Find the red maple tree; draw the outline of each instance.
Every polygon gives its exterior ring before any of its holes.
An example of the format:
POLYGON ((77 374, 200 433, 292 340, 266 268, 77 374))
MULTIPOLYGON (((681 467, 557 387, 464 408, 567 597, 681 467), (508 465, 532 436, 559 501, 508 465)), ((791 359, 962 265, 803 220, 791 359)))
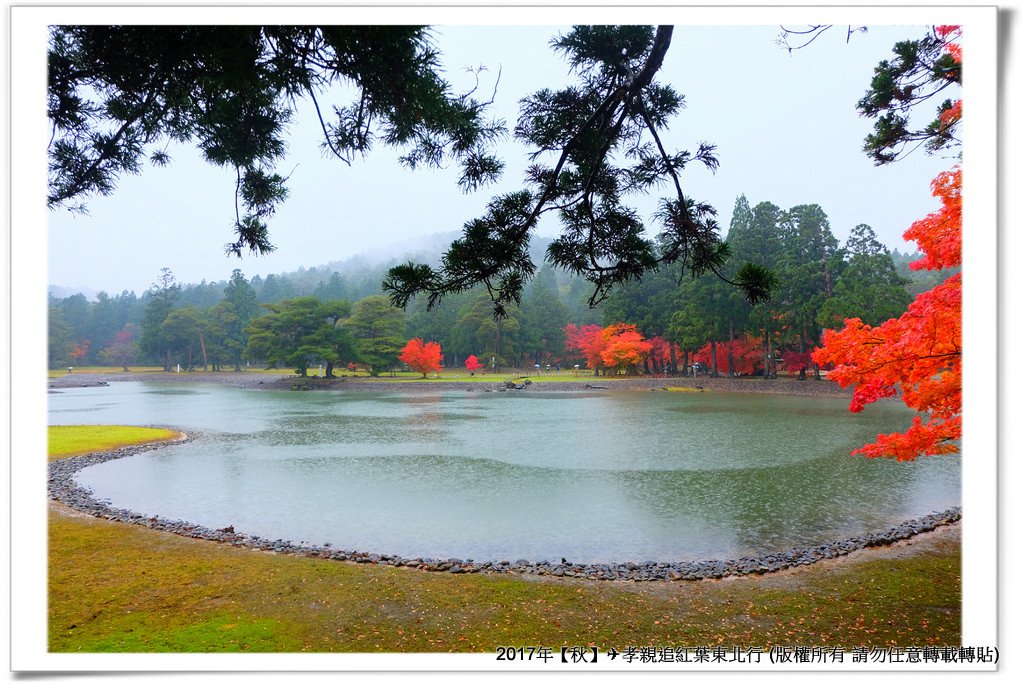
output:
MULTIPOLYGON (((828 377, 844 387, 854 386, 854 393, 850 406, 851 411, 858 412, 874 401, 899 394, 905 404, 919 412, 906 431, 879 435, 875 441, 852 452, 870 457, 890 457, 900 461, 912 460, 920 456, 957 452, 961 435, 962 385, 961 356, 962 324, 962 278, 958 272, 931 290, 918 295, 902 316, 872 327, 855 318, 846 320, 842 331, 825 331, 823 347, 814 351, 813 358, 819 365, 835 364, 828 377)), ((962 173, 959 166, 938 175, 932 183, 933 195, 941 200, 941 208, 912 225, 904 235, 904 239, 916 241, 924 257, 909 265, 913 269, 937 269, 958 267, 961 262, 962 205, 961 194, 962 173)), ((961 117, 963 104, 959 101, 941 115, 943 124, 950 125, 961 117)), ((959 63, 960 47, 951 43, 946 49, 959 63)), ((951 34, 958 27, 938 27, 941 35, 951 34)))
POLYGON ((123 372, 128 372, 130 363, 134 362, 139 352, 139 347, 137 339, 138 327, 132 323, 128 323, 100 353, 100 357, 106 362, 122 366, 123 372))
POLYGON ((576 350, 581 353, 586 362, 587 367, 594 369, 596 373, 603 363, 601 357, 606 341, 601 335, 602 328, 595 324, 580 326, 570 324, 565 327, 566 339, 565 348, 570 351, 576 350))
POLYGON ((597 371, 603 368, 612 368, 629 372, 636 365, 642 362, 644 358, 651 350, 653 345, 637 329, 634 324, 616 323, 603 328, 594 324, 579 327, 573 324, 566 325, 566 350, 577 350, 582 354, 588 367, 597 371))
POLYGON ((629 372, 637 365, 643 362, 644 358, 652 350, 652 343, 644 339, 643 335, 637 330, 635 325, 627 324, 615 324, 602 330, 601 335, 605 340, 605 345, 601 352, 601 360, 606 367, 629 372))
POLYGON ((651 345, 651 349, 647 356, 649 362, 654 373, 667 373, 671 366, 673 359, 678 359, 683 355, 678 345, 660 336, 655 336, 649 339, 651 345))
POLYGON ((474 372, 479 369, 485 366, 479 362, 478 358, 474 355, 470 355, 466 360, 465 365, 470 372, 474 372))
POLYGON ((737 375, 753 375, 759 367, 764 365, 764 352, 761 338, 745 335, 743 337, 715 344, 715 360, 717 364, 712 364, 712 346, 710 342, 700 349, 694 356, 694 360, 707 368, 717 368, 719 373, 724 373, 730 370, 737 375))
POLYGON ((421 338, 413 338, 404 347, 399 357, 400 360, 414 370, 422 373, 425 379, 430 372, 440 372, 443 357, 440 344, 434 341, 425 343, 421 338))
POLYGON ((810 352, 801 352, 790 350, 783 352, 783 365, 786 371, 792 373, 800 373, 803 375, 810 366, 812 361, 810 352))
POLYGON ((70 353, 70 357, 75 363, 79 363, 87 357, 90 349, 90 341, 86 339, 77 344, 70 353))

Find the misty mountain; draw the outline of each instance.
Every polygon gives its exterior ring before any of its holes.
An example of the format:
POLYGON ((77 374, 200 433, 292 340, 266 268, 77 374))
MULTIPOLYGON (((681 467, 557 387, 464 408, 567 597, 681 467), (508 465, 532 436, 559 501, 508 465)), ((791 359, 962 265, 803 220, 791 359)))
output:
MULTIPOLYGON (((247 277, 256 279, 259 284, 270 278, 288 283, 287 296, 299 296, 311 294, 328 294, 325 290, 336 272, 344 280, 344 297, 354 300, 380 292, 380 286, 389 268, 410 261, 438 266, 442 255, 454 240, 461 236, 460 230, 424 235, 414 239, 388 245, 316 266, 302 267, 294 271, 271 274, 246 273, 247 277)), ((198 283, 179 283, 186 294, 185 301, 196 304, 205 304, 204 300, 214 297, 214 302, 226 284, 225 280, 205 281, 198 283)), ((69 286, 50 284, 49 294, 56 299, 61 299, 80 293, 91 301, 95 300, 98 290, 84 286, 69 286)), ((531 256, 538 267, 543 263, 545 252, 552 238, 535 236, 531 241, 531 256)), ((342 291, 332 292, 337 297, 342 291)))
POLYGON ((91 301, 95 300, 98 293, 95 289, 83 286, 63 286, 50 284, 48 287, 48 293, 50 297, 57 299, 63 299, 77 294, 81 294, 91 301))
MULTIPOLYGON (((314 267, 302 268, 295 271, 276 274, 275 279, 288 282, 291 288, 290 297, 311 294, 327 298, 343 298, 354 301, 373 294, 381 294, 380 286, 389 268, 406 262, 423 263, 436 267, 440 265, 441 258, 452 242, 462 235, 458 230, 421 236, 415 240, 397 243, 314 267)), ((543 263, 545 252, 552 238, 534 236, 531 241, 530 253, 538 267, 543 263)))

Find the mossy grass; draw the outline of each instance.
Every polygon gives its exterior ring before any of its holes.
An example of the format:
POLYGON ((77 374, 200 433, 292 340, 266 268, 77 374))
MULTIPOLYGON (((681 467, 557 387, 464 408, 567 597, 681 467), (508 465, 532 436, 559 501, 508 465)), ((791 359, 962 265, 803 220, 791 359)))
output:
POLYGON ((69 425, 65 426, 48 426, 48 455, 50 461, 71 456, 117 448, 123 446, 143 444, 176 439, 180 436, 179 432, 163 428, 97 425, 69 425))
POLYGON ((277 555, 180 537, 140 527, 70 514, 56 506, 51 512, 49 530, 49 649, 54 652, 492 652, 499 646, 568 646, 593 644, 600 648, 706 646, 768 647, 782 645, 838 647, 960 645, 961 583, 959 538, 950 535, 937 542, 914 541, 913 553, 885 549, 860 552, 857 557, 774 574, 723 581, 630 583, 535 579, 504 575, 458 575, 277 555))

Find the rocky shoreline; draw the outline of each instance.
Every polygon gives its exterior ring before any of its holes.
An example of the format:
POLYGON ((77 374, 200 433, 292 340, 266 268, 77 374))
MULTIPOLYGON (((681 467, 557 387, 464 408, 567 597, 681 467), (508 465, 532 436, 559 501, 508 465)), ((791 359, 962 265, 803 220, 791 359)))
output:
POLYGON ((683 391, 730 392, 806 396, 850 397, 852 392, 826 380, 783 378, 768 380, 757 378, 663 377, 647 377, 606 379, 583 373, 571 380, 539 381, 526 375, 504 374, 495 376, 493 381, 460 382, 437 379, 413 380, 397 380, 344 376, 329 380, 320 378, 301 378, 295 375, 228 371, 167 373, 157 372, 114 372, 107 373, 87 373, 62 375, 48 380, 49 392, 56 392, 66 388, 107 386, 111 383, 126 381, 214 384, 261 390, 361 391, 389 393, 482 392, 518 391, 537 392, 683 391))
MULTIPOLYGON (((652 581, 702 580, 770 573, 841 557, 869 547, 887 546, 959 521, 962 507, 956 507, 902 523, 887 530, 810 547, 797 547, 786 551, 732 560, 709 560, 670 563, 653 561, 595 564, 579 564, 567 562, 531 561, 525 559, 476 561, 472 559, 403 558, 395 555, 335 549, 328 545, 311 545, 282 540, 270 540, 237 532, 231 527, 212 529, 185 521, 145 515, 111 506, 107 502, 96 500, 90 491, 73 483, 74 474, 83 468, 110 460, 127 457, 162 447, 168 443, 158 443, 124 448, 53 461, 49 465, 48 491, 50 498, 89 515, 118 522, 135 524, 192 538, 212 541, 250 549, 324 559, 411 568, 432 572, 502 574, 584 578, 593 580, 652 581)), ((197 439, 195 434, 185 436, 174 443, 197 439)))

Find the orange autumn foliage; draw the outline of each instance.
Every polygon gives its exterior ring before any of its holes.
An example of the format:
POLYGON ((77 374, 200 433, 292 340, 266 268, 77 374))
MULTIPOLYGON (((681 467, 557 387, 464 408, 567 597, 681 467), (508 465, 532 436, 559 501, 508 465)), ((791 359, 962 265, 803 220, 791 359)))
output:
POLYGON ((601 359, 606 367, 619 369, 627 369, 642 362, 653 346, 651 342, 644 339, 643 335, 637 331, 635 325, 615 324, 602 330, 602 336, 607 341, 601 353, 601 359))
POLYGON ((855 318, 847 320, 842 331, 825 331, 824 348, 814 351, 814 360, 820 364, 836 364, 828 377, 843 386, 854 386, 854 393, 850 406, 851 411, 859 412, 869 403, 901 393, 903 403, 925 415, 915 417, 912 426, 905 432, 878 436, 876 441, 852 452, 871 457, 892 457, 898 460, 912 460, 921 455, 932 455, 955 452, 961 432, 961 279, 958 273, 932 290, 919 295, 900 318, 872 327, 855 318))
POLYGON ((601 367, 621 369, 626 369, 642 362, 645 356, 651 352, 653 345, 637 330, 635 325, 619 323, 602 328, 593 324, 580 327, 573 324, 566 326, 566 349, 579 351, 586 361, 588 368, 596 369, 601 367))
POLYGON ((933 195, 941 199, 942 206, 939 210, 916 222, 904 234, 904 239, 917 242, 924 258, 909 265, 914 270, 926 269, 935 270, 959 266, 961 258, 962 202, 961 194, 962 172, 958 166, 949 171, 940 173, 932 182, 933 195))
MULTIPOLYGON (((855 318, 846 320, 843 331, 825 331, 823 348, 816 350, 812 358, 820 365, 835 364, 828 377, 844 387, 855 387, 850 409, 858 413, 869 403, 900 393, 905 404, 921 413, 906 432, 878 436, 876 441, 852 452, 872 457, 892 457, 898 460, 912 460, 920 456, 955 452, 961 433, 961 376, 962 294, 960 274, 955 274, 933 289, 919 295, 900 318, 872 327, 855 318)), ((916 240, 925 257, 910 266, 916 269, 937 269, 959 266, 961 233, 961 171, 956 169, 938 176, 933 183, 933 193, 942 200, 942 208, 914 224, 903 236, 916 240)))
MULTIPOLYGON (((823 347, 814 351, 813 360, 820 365, 835 364, 828 377, 844 387, 855 387, 850 409, 858 413, 869 403, 899 394, 905 404, 919 412, 905 432, 878 435, 876 441, 852 452, 870 457, 890 457, 900 461, 913 460, 922 455, 956 453, 962 432, 961 414, 962 410, 962 284, 959 272, 931 290, 918 295, 902 316, 872 328, 856 318, 846 320, 842 331, 825 331, 823 347)), ((962 217, 962 170, 957 167, 938 175, 932 182, 933 195, 942 201, 939 210, 916 222, 904 234, 904 239, 916 241, 924 257, 909 265, 914 270, 953 268, 961 265, 962 217)), ((948 126, 961 118, 962 102, 958 101, 940 115, 942 124, 948 126)), ((945 49, 957 62, 961 61, 960 45, 951 43, 945 49)), ((940 26, 936 32, 943 37, 954 34, 960 27, 940 26)))
MULTIPOLYGON (((941 25, 934 28, 938 36, 944 39, 954 39, 960 36, 961 27, 957 25, 941 25)), ((951 42, 944 47, 945 51, 949 53, 958 63, 962 63, 962 50, 960 44, 951 42)))
POLYGON ((80 362, 88 356, 90 345, 90 340, 84 340, 77 345, 76 345, 70 353, 70 358, 78 364, 80 362))

